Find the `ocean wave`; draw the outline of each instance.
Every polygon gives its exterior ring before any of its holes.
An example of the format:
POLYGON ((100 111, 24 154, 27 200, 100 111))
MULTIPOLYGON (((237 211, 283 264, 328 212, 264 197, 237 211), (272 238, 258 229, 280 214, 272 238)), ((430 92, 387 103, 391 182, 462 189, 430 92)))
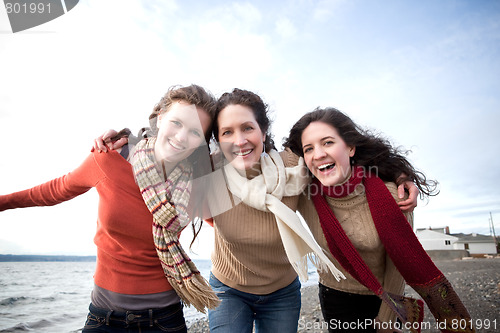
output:
POLYGON ((0 306, 8 306, 13 305, 16 303, 25 301, 29 299, 29 297, 19 296, 21 297, 9 297, 1 300, 0 302, 0 306))
POLYGON ((0 306, 10 306, 20 304, 29 304, 43 302, 43 303, 56 301, 56 297, 51 296, 38 298, 38 297, 16 296, 12 296, 14 297, 9 297, 5 298, 0 301, 0 306))
POLYGON ((14 332, 20 332, 35 331, 35 332, 39 329, 48 327, 53 326, 54 323, 51 321, 46 319, 42 319, 37 321, 26 323, 20 323, 15 325, 15 326, 1 330, 0 331, 1 333, 14 332))

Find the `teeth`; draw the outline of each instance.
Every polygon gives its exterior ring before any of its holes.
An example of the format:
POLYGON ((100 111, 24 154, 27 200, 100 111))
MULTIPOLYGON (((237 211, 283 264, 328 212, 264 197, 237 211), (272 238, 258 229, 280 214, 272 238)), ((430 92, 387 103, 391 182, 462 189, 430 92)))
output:
POLYGON ((240 156, 245 156, 251 153, 252 151, 253 150, 248 150, 244 152, 238 151, 240 152, 234 152, 235 155, 240 156))
POLYGON ((175 149, 182 150, 185 148, 182 146, 180 146, 176 144, 172 141, 170 141, 171 147, 172 145, 175 149))
POLYGON ((328 168, 335 166, 335 163, 325 163, 327 164, 323 164, 319 166, 318 165, 318 169, 321 171, 323 171, 328 168))

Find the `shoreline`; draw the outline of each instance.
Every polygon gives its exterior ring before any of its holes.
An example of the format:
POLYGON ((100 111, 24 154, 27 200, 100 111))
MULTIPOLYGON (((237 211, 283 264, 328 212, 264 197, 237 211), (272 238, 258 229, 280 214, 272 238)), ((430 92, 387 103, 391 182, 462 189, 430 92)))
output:
MULTIPOLYGON (((476 328, 476 332, 500 332, 500 256, 495 258, 479 259, 449 260, 435 261, 436 265, 450 281, 455 290, 470 313, 476 328)), ((318 285, 301 287, 302 305, 299 321, 298 332, 328 333, 321 311, 318 296, 318 285)), ((189 333, 200 333, 209 332, 208 323, 206 317, 187 324, 189 333)), ((424 315, 424 324, 428 325, 429 329, 423 329, 422 332, 436 333, 441 332, 436 327, 435 321, 426 304, 425 306, 424 315)), ((417 293, 407 286, 404 293, 409 296, 420 298, 417 293)))

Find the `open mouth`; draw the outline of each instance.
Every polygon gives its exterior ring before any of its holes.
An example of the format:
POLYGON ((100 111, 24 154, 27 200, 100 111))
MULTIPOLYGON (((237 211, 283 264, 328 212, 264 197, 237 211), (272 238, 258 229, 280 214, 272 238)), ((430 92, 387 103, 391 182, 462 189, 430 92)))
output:
POLYGON ((326 171, 327 170, 333 169, 335 167, 335 163, 325 163, 327 164, 323 164, 319 166, 318 165, 318 170, 322 172, 326 171))
POLYGON ((254 149, 250 149, 248 150, 233 152, 233 154, 239 157, 244 157, 250 154, 253 150, 254 149))

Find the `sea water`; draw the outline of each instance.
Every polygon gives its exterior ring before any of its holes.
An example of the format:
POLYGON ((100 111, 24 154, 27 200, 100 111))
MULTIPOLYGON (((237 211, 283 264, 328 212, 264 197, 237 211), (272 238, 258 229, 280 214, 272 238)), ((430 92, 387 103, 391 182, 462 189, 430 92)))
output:
MULTIPOLYGON (((80 332, 85 322, 90 301, 90 296, 93 285, 93 275, 95 268, 95 262, 0 262, 0 332, 38 332, 57 333, 80 332)), ((207 316, 198 312, 192 307, 184 307, 184 314, 187 324, 207 316)), ((210 260, 198 260, 194 261, 203 276, 208 279, 211 265, 210 260)), ((317 283, 317 275, 311 266, 309 272, 310 279, 303 286, 317 283)))

